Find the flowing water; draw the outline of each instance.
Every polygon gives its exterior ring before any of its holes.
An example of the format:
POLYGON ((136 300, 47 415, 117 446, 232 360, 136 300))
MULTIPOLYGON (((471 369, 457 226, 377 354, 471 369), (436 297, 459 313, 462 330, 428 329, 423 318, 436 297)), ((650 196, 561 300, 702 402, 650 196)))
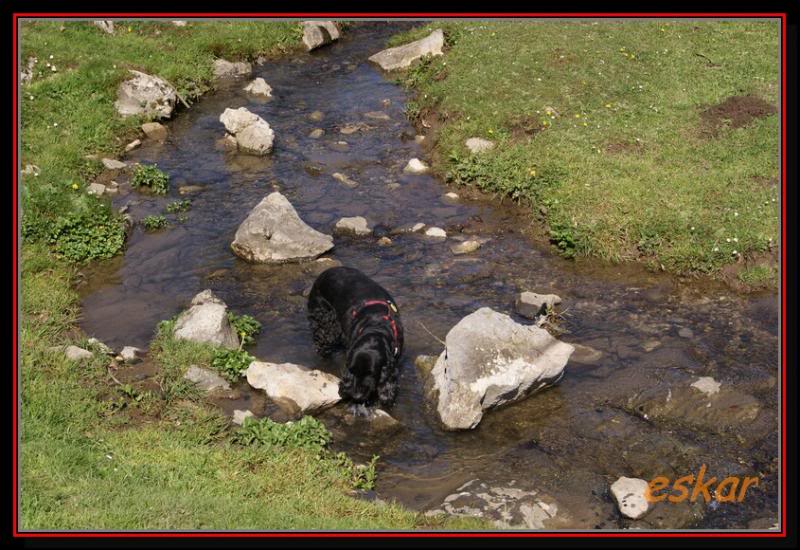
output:
MULTIPOLYGON (((185 222, 152 234, 135 227, 124 256, 92 269, 83 288, 83 330, 117 348, 123 345, 147 346, 157 323, 182 311, 197 292, 209 287, 236 312, 254 315, 264 327, 250 353, 265 361, 296 363, 338 374, 342 359, 322 360, 312 351, 303 295, 319 271, 313 264, 251 265, 235 257, 229 248, 237 227, 263 196, 277 189, 287 196, 305 222, 326 233, 343 216, 365 216, 372 226, 420 222, 448 229, 446 243, 417 234, 392 235, 392 245, 379 246, 376 238, 336 237, 331 257, 365 272, 387 288, 398 301, 407 334, 398 401, 390 411, 403 427, 386 435, 360 423, 345 423, 341 405, 321 416, 335 434, 335 445, 361 461, 380 454, 376 495, 422 511, 439 505, 443 498, 470 479, 534 489, 552 496, 567 513, 566 528, 626 527, 609 495, 608 485, 621 475, 646 478, 695 474, 703 463, 714 476, 760 476, 760 484, 740 503, 663 506, 643 527, 740 528, 777 522, 778 476, 779 300, 775 294, 741 296, 709 283, 687 285, 638 268, 567 262, 530 237, 531 216, 523 209, 460 190, 457 201, 443 197, 448 190, 435 176, 402 174, 409 158, 430 156, 413 138, 415 131, 403 114, 408 94, 365 60, 405 24, 357 24, 338 43, 315 52, 268 63, 253 69, 273 87, 273 98, 259 101, 242 92, 243 80, 227 82, 169 123, 169 139, 163 144, 147 142, 126 160, 157 164, 172 177, 167 198, 130 192, 124 184, 113 204, 128 205, 134 219, 162 212, 168 202, 184 197, 193 200, 185 222), (516 404, 488 413, 474 431, 455 433, 442 430, 424 398, 414 359, 418 354, 439 354, 442 346, 427 331, 441 338, 464 316, 485 305, 513 315, 513 298, 522 289, 562 296, 562 340, 589 346, 603 354, 599 359, 571 360, 559 385, 516 404), (759 418, 728 430, 682 422, 680 418, 655 421, 625 406, 628 397, 644 389, 690 382, 705 375, 759 400, 759 418), (226 152, 216 143, 225 134, 219 116, 225 108, 245 106, 268 121, 276 133, 275 152, 263 158, 226 152), (476 253, 456 257, 448 247, 468 235, 487 239, 476 253), (360 184, 351 189, 332 177, 333 172, 342 172, 360 184), (358 122, 369 126, 351 134, 341 134, 340 128, 358 122), (202 186, 202 190, 186 197, 178 195, 179 186, 202 186), (375 110, 387 113, 388 121, 364 117, 375 110), (315 127, 326 131, 320 139, 308 137, 315 127), (313 111, 322 111, 322 120, 311 120, 313 111)), ((226 412, 248 407, 260 416, 274 409, 242 382, 237 399, 219 403, 226 412)))

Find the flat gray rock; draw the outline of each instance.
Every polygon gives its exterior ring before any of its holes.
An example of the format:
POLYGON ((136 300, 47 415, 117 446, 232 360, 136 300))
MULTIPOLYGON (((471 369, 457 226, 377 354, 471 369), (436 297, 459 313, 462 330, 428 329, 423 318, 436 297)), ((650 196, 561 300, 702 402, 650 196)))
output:
POLYGON ((384 50, 373 55, 369 59, 369 61, 376 63, 385 71, 390 71, 409 67, 414 61, 427 55, 436 56, 443 55, 442 48, 444 45, 444 35, 442 29, 437 29, 425 38, 400 46, 384 50))

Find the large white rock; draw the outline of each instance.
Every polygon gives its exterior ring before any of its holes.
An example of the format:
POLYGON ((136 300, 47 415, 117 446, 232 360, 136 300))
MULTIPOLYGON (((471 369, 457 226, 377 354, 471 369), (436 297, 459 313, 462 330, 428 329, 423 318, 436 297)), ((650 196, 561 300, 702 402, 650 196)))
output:
POLYGON ((435 397, 437 412, 444 426, 450 429, 472 429, 479 423, 485 411, 506 404, 518 401, 534 392, 557 382, 563 374, 564 368, 574 349, 572 345, 558 341, 544 329, 516 323, 509 316, 484 307, 465 317, 449 331, 446 337, 446 348, 438 358, 430 374, 429 395, 435 397))
POLYGON ((292 413, 302 413, 319 411, 335 404, 340 400, 338 388, 340 381, 336 376, 290 363, 278 364, 274 363, 254 361, 245 372, 248 383, 255 388, 264 390, 268 396, 280 406, 292 413))
POLYGON ((637 519, 645 515, 649 508, 649 504, 647 500, 648 482, 642 479, 624 477, 620 477, 611 486, 611 492, 616 502, 621 513, 626 516, 633 519, 637 519))
POLYGON ((377 64, 384 70, 388 71, 410 67, 412 62, 427 55, 436 56, 443 55, 442 50, 444 43, 444 35, 442 29, 437 29, 428 36, 424 38, 408 44, 384 50, 371 56, 369 60, 377 64))
POLYGON ((253 95, 265 97, 271 97, 272 88, 266 82, 263 78, 259 77, 255 79, 244 88, 244 91, 253 95))
POLYGON ((119 85, 115 106, 119 114, 123 116, 138 115, 142 114, 154 118, 166 118, 170 117, 174 108, 177 96, 175 89, 161 78, 133 70, 129 70, 134 76, 119 85))
POLYGON ((174 338, 207 343, 234 349, 239 348, 239 338, 228 320, 227 311, 227 305, 213 294, 212 290, 204 290, 193 298, 190 309, 184 312, 178 317, 174 329, 174 338))
POLYGON ((227 131, 235 138, 238 149, 244 152, 260 155, 265 155, 272 150, 274 139, 274 132, 266 121, 259 116, 251 112, 245 107, 235 109, 227 108, 220 116, 220 121, 224 124, 227 131))
POLYGON ((252 65, 248 62, 233 62, 223 59, 215 59, 213 67, 214 78, 222 78, 246 76, 251 74, 252 70, 252 65))
POLYGON ((302 221, 290 202, 280 192, 273 192, 262 200, 250 213, 237 230, 234 241, 231 246, 235 254, 248 261, 259 263, 280 263, 313 259, 334 247, 332 237, 315 230, 302 221))
POLYGON ((303 21, 303 36, 302 40, 308 51, 310 51, 339 39, 340 35, 339 29, 333 21, 303 21))

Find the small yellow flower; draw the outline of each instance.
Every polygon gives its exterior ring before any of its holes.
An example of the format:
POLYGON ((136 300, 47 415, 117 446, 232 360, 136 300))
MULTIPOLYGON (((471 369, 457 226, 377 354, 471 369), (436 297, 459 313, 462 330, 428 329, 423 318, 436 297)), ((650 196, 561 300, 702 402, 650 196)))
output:
POLYGON ((589 125, 588 124, 587 122, 583 122, 583 124, 581 124, 585 127, 589 125))
POLYGON ((74 190, 78 190, 79 187, 77 183, 72 183, 71 188, 74 190))
POLYGON ((582 116, 578 113, 577 112, 574 116, 576 117, 574 118, 579 118, 582 116))
POLYGON ((489 129, 488 132, 489 134, 493 134, 493 130, 491 129, 489 129))
POLYGON ((607 108, 611 108, 613 106, 609 103, 608 103, 604 106, 607 108))
POLYGON ((130 32, 128 33, 132 32, 132 27, 128 27, 127 30, 127 32, 130 32))

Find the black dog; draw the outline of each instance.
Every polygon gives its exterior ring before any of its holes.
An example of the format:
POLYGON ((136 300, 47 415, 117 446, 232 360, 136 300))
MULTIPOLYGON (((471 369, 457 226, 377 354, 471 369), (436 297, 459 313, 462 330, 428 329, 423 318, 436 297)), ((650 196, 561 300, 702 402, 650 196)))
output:
POLYGON ((383 407, 391 405, 396 397, 399 366, 398 361, 402 353, 403 343, 403 330, 397 307, 391 295, 383 288, 357 269, 346 267, 335 267, 324 271, 316 280, 308 297, 308 317, 311 327, 315 349, 322 357, 327 357, 339 349, 346 348, 346 362, 339 390, 341 398, 368 405, 374 404, 377 399, 383 407))

